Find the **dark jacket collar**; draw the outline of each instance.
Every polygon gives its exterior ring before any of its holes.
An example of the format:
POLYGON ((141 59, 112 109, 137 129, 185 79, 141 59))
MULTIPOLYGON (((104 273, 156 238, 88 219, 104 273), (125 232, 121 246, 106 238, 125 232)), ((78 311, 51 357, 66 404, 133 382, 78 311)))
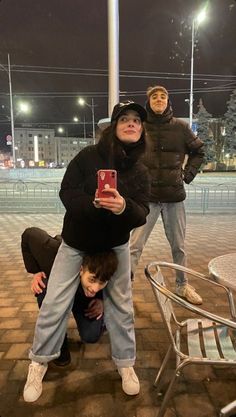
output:
POLYGON ((173 113, 172 106, 170 100, 168 100, 167 108, 166 109, 163 114, 158 114, 154 113, 150 106, 150 104, 148 100, 146 104, 147 116, 147 122, 149 123, 156 124, 160 124, 169 123, 170 121, 173 117, 173 113))
POLYGON ((105 159, 108 163, 109 167, 123 171, 128 169, 136 163, 136 162, 141 156, 145 151, 145 141, 143 137, 137 142, 129 144, 125 144, 125 143, 116 138, 111 138, 109 134, 103 136, 98 143, 98 151, 104 160, 105 159))

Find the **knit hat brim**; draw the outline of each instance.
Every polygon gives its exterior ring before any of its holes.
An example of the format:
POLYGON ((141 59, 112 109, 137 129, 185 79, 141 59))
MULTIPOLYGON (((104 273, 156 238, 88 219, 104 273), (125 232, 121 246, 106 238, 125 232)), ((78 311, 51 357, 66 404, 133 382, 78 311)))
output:
POLYGON ((158 91, 161 91, 167 95, 168 98, 169 96, 168 92, 165 87, 158 85, 157 86, 149 87, 147 90, 147 94, 148 100, 150 99, 151 95, 152 95, 158 91))

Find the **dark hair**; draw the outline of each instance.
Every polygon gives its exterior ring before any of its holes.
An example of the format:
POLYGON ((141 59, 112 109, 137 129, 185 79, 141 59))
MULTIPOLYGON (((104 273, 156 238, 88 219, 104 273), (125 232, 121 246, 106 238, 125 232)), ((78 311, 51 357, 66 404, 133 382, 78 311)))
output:
POLYGON ((95 275, 96 279, 102 282, 105 282, 109 280, 115 272, 117 268, 118 264, 118 259, 116 254, 113 250, 104 251, 104 252, 89 254, 85 254, 83 258, 82 265, 83 267, 88 269, 90 273, 96 274, 95 275))

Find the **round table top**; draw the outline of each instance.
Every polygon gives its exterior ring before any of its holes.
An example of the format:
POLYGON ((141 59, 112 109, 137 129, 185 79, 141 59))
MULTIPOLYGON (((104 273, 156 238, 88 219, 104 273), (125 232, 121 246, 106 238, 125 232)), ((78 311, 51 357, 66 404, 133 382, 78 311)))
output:
POLYGON ((232 253, 231 253, 214 258, 209 262, 208 267, 210 273, 215 277, 216 281, 217 281, 225 286, 233 289, 236 290, 236 252, 232 253))

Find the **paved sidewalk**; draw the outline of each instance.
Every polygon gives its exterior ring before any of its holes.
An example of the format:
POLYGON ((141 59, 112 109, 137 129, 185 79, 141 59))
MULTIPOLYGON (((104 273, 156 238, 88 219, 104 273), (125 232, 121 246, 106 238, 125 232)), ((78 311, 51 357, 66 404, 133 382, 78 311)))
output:
MULTIPOLYGON (((27 226, 36 226, 44 228, 53 235, 61 231, 62 215, 0 215, 0 226, 1 247, 0 254, 1 279, 0 288, 0 417, 155 417, 161 400, 156 396, 153 381, 167 347, 166 337, 151 289, 143 274, 144 264, 154 260, 171 260, 169 247, 164 236, 161 221, 157 225, 150 238, 141 259, 133 289, 136 318, 137 353, 136 370, 141 382, 141 394, 134 398, 126 396, 121 389, 121 380, 111 360, 108 335, 104 335, 98 344, 84 346, 79 343, 79 336, 72 317, 69 322, 69 336, 72 355, 72 364, 64 369, 50 368, 46 375, 42 395, 36 403, 32 404, 23 403, 22 390, 26 379, 28 364, 27 353, 32 341, 34 326, 37 314, 36 302, 30 291, 30 277, 24 270, 20 250, 20 235, 27 226)), ((193 366, 178 383, 175 395, 165 417, 216 417, 221 407, 236 398, 236 373, 226 370, 202 368, 201 372, 193 366)), ((188 225, 186 245, 188 256, 188 266, 200 272, 207 273, 207 264, 211 258, 236 250, 236 216, 188 215, 188 225)), ((203 297, 204 305, 225 314, 225 305, 220 292, 206 292, 202 284, 193 282, 203 297)))

